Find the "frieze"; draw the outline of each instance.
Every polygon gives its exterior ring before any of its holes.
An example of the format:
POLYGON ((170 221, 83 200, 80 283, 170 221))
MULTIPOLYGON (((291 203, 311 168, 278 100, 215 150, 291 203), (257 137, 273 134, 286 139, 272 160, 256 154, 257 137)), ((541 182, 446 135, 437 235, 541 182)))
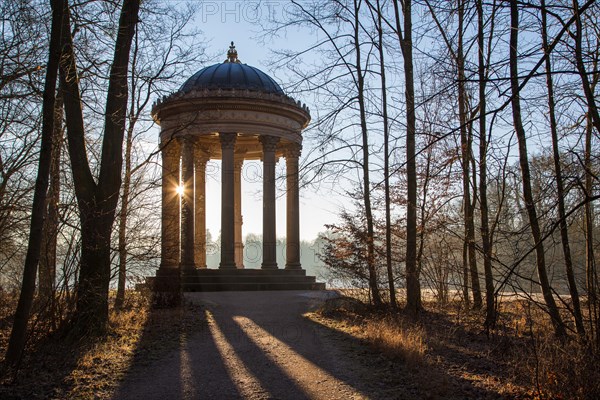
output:
POLYGON ((153 115, 157 113, 160 106, 167 103, 185 99, 190 100, 214 97, 219 98, 250 99, 255 99, 287 104, 298 108, 310 115, 310 109, 306 104, 289 96, 272 93, 266 93, 258 91, 254 91, 247 89, 208 89, 194 89, 187 93, 177 92, 169 95, 165 95, 158 99, 153 103, 152 112, 153 115))

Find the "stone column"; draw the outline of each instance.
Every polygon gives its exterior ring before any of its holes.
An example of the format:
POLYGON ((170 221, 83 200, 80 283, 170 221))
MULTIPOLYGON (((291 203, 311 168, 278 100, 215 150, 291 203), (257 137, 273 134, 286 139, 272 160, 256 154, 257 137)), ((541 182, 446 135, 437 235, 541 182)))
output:
POLYGON ((260 139, 263 149, 263 254, 262 269, 277 269, 276 248, 276 205, 275 170, 276 160, 275 151, 280 138, 271 136, 261 136, 260 139))
POLYGON ((298 165, 301 149, 300 145, 295 144, 286 150, 286 203, 286 260, 286 269, 301 269, 300 256, 299 214, 299 172, 298 165))
POLYGON ((183 137, 181 140, 181 153, 182 157, 181 170, 183 192, 181 198, 181 261, 180 265, 183 273, 195 270, 194 243, 194 143, 191 137, 183 137))
POLYGON ((242 190, 241 186, 242 176, 242 168, 244 160, 243 158, 236 158, 234 164, 234 180, 235 186, 234 191, 235 193, 234 198, 235 218, 234 216, 235 224, 235 263, 237 268, 244 268, 243 262, 244 250, 242 236, 242 226, 243 222, 242 211, 242 190))
POLYGON ((234 188, 235 184, 234 179, 234 151, 237 133, 220 133, 220 138, 222 153, 222 193, 221 224, 221 257, 220 268, 235 268, 235 251, 234 202, 234 188))
POLYGON ((180 148, 179 143, 175 140, 171 140, 162 146, 162 213, 161 236, 161 262, 160 269, 174 269, 179 267, 179 255, 180 247, 179 243, 180 199, 178 192, 180 167, 180 148))
POLYGON ((199 268, 207 268, 206 261, 206 166, 209 159, 208 155, 201 150, 200 148, 196 147, 195 168, 195 254, 195 265, 199 268))

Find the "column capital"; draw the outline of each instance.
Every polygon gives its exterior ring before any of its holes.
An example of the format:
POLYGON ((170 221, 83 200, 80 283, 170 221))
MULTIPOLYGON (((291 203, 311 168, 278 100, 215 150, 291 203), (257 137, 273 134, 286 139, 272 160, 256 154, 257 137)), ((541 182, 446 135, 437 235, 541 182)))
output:
POLYGON ((205 163, 209 161, 210 159, 210 151, 205 145, 201 144, 200 139, 196 138, 194 145, 195 155, 195 160, 200 162, 201 163, 205 163))
POLYGON ((295 144, 290 144, 286 146, 284 151, 284 155, 286 159, 297 159, 300 157, 302 149, 302 145, 294 143, 295 144))
POLYGON ((161 149, 163 157, 170 158, 175 158, 180 156, 180 145, 178 141, 174 139, 171 139, 161 143, 161 149))
POLYGON ((237 137, 237 133, 219 133, 219 137, 222 149, 234 149, 237 137))
POLYGON ((195 152, 196 148, 196 139, 190 136, 181 136, 177 138, 183 152, 183 148, 190 151, 195 152))
POLYGON ((259 137, 260 144, 261 142, 262 144, 264 153, 265 152, 273 152, 275 151, 280 140, 280 138, 275 136, 263 135, 259 137))

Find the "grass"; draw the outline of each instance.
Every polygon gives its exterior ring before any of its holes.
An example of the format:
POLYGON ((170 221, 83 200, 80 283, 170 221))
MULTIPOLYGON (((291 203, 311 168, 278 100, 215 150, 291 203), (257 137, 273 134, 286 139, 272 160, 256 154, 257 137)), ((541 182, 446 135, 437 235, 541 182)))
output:
POLYGON ((391 382, 410 381, 421 391, 415 396, 427 398, 534 398, 528 381, 518 374, 515 365, 515 350, 520 345, 519 338, 511 336, 506 332, 500 330, 488 338, 481 329, 482 323, 480 314, 462 309, 458 306, 423 313, 417 321, 400 313, 392 314, 373 309, 354 298, 345 297, 328 301, 320 310, 306 316, 322 325, 358 339, 370 348, 372 358, 382 357, 396 367, 390 369, 388 373, 400 375, 396 377, 387 377, 391 382))
POLYGON ((425 334, 424 330, 420 326, 410 325, 406 325, 395 319, 385 318, 367 321, 364 330, 364 337, 377 350, 391 358, 402 362, 410 368, 416 369, 424 364, 427 346, 424 340, 425 334))
MULTIPOLYGON (((308 318, 332 331, 353 339, 349 351, 357 350, 356 359, 381 372, 380 381, 385 383, 391 399, 400 392, 407 393, 406 398, 458 398, 575 399, 600 399, 600 358, 597 351, 576 340, 560 343, 552 335, 551 326, 545 314, 524 301, 506 301, 501 304, 501 317, 497 329, 488 336, 481 329, 483 322, 481 313, 464 309, 458 302, 441 309, 427 304, 427 310, 416 321, 401 314, 393 314, 374 309, 352 296, 329 300, 319 311, 307 314, 308 318)), ((188 305, 174 309, 151 310, 148 297, 131 291, 124 309, 120 311, 111 310, 109 333, 101 338, 89 338, 76 343, 66 342, 63 337, 32 332, 25 358, 19 372, 0 376, 0 399, 35 399, 48 398, 65 399, 110 398, 122 379, 134 365, 147 364, 179 345, 186 335, 207 328, 199 310, 188 305)), ((5 353, 11 322, 11 297, 0 292, 0 352, 5 353)))
MULTIPOLYGON (((200 314, 189 306, 184 306, 179 308, 152 310, 148 296, 132 291, 127 293, 127 301, 124 308, 119 311, 111 309, 108 334, 99 338, 86 338, 75 343, 66 341, 63 336, 56 335, 44 336, 32 332, 33 338, 29 343, 25 357, 18 371, 9 371, 0 377, 0 398, 15 399, 42 399, 46 398, 61 399, 110 399, 123 377, 127 374, 134 363, 148 363, 165 352, 179 345, 182 335, 198 329, 198 324, 203 322, 196 317, 200 314)), ((4 356, 10 330, 10 316, 0 315, 0 350, 4 356)))

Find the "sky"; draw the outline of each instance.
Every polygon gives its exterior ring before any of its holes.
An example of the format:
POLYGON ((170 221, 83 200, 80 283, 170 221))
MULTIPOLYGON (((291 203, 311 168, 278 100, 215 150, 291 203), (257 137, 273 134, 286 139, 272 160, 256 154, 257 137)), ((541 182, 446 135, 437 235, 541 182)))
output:
MULTIPOLYGON (((272 76, 282 87, 286 86, 284 75, 279 73, 275 76, 269 69, 269 49, 274 48, 289 48, 299 47, 306 44, 306 37, 300 34, 293 34, 274 40, 270 43, 262 44, 259 38, 261 34, 261 24, 272 18, 280 18, 288 12, 290 5, 288 1, 204 1, 199 4, 199 12, 195 22, 197 27, 204 32, 208 55, 215 56, 206 66, 225 60, 230 41, 234 42, 241 62, 257 68, 272 76)), ((326 231, 324 225, 336 222, 338 213, 347 203, 344 198, 321 189, 319 194, 308 188, 301 189, 300 206, 300 232, 301 240, 313 241, 320 232, 326 231)), ((261 164, 257 160, 245 163, 243 171, 242 192, 243 236, 262 233, 262 193, 261 164)), ((220 162, 212 160, 207 171, 207 227, 214 238, 220 231, 221 188, 220 183, 220 162)), ((285 237, 286 229, 285 186, 279 183, 277 193, 277 237, 285 237)), ((278 165, 278 170, 282 176, 285 172, 285 159, 280 159, 278 165)), ((299 99, 308 104, 311 110, 315 109, 308 99, 299 99)), ((305 142, 305 155, 307 151, 305 142)))

